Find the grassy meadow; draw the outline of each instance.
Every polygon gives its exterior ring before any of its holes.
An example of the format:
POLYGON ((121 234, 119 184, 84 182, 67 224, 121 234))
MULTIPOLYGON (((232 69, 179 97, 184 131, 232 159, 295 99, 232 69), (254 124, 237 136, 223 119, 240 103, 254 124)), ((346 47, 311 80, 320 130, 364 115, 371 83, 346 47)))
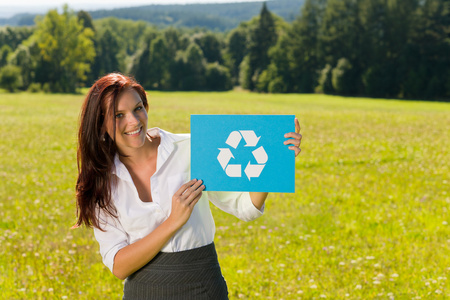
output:
MULTIPOLYGON (((302 152, 296 160, 296 194, 269 194, 264 216, 252 222, 245 223, 212 207, 217 229, 215 240, 223 273, 232 299, 450 299, 450 218, 448 213, 450 201, 450 104, 413 101, 380 100, 313 95, 293 95, 253 94, 235 91, 220 93, 174 93, 150 92, 149 127, 157 126, 173 132, 189 132, 191 114, 295 114, 299 118, 303 133, 302 152)), ((70 229, 75 222, 76 136, 79 112, 84 95, 14 94, 0 93, 0 299, 121 299, 123 284, 103 265, 92 230, 86 228, 70 229)))

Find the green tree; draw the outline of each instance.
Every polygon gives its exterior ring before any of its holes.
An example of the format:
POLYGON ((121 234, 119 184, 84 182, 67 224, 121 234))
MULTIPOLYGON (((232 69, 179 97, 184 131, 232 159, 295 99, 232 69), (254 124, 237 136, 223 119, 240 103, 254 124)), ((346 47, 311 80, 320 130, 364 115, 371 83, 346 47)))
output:
POLYGON ((200 47, 207 62, 210 63, 218 62, 219 64, 223 64, 223 60, 221 52, 222 47, 221 43, 215 34, 211 32, 204 33, 198 34, 194 36, 193 41, 200 47))
MULTIPOLYGON (((384 40, 385 45, 384 49, 386 58, 384 62, 388 76, 392 76, 391 84, 388 96, 392 96, 397 97, 403 94, 403 96, 408 93, 402 93, 401 88, 408 74, 410 64, 416 65, 422 59, 421 54, 417 53, 413 46, 410 44, 412 32, 417 30, 417 24, 418 20, 417 11, 419 7, 419 0, 390 0, 387 5, 387 28, 384 40), (412 53, 414 57, 409 57, 412 53)), ((430 79, 425 76, 421 80, 422 82, 430 79)))
POLYGON ((301 15, 296 19, 288 30, 286 35, 280 37, 276 46, 271 52, 271 59, 277 70, 277 74, 273 75, 273 79, 278 78, 277 81, 282 81, 285 86, 285 91, 293 92, 312 93, 317 84, 318 76, 318 72, 320 65, 318 54, 318 48, 319 22, 321 15, 321 10, 319 5, 310 0, 307 0, 303 6, 301 15))
POLYGON ((406 50, 400 55, 403 63, 403 70, 406 75, 403 85, 404 89, 403 92, 404 96, 409 98, 432 99, 437 99, 450 98, 450 91, 448 88, 448 82, 450 82, 450 58, 448 53, 450 53, 450 1, 432 0, 426 0, 420 8, 418 9, 412 25, 412 30, 406 50))
POLYGON ((398 96, 399 87, 397 79, 395 77, 396 73, 398 73, 394 66, 382 61, 378 62, 380 63, 375 63, 367 68, 364 73, 362 77, 363 82, 365 89, 365 94, 371 97, 394 97, 398 96))
POLYGON ((247 53, 247 33, 242 27, 238 27, 230 32, 227 38, 225 55, 225 59, 227 64, 230 69, 232 81, 234 85, 239 83, 239 67, 243 59, 247 53))
POLYGON ((239 67, 240 72, 239 75, 239 80, 240 84, 243 89, 251 89, 253 83, 252 82, 252 74, 250 69, 249 56, 247 56, 249 55, 245 56, 241 63, 239 67))
POLYGON ((257 25, 250 31, 250 35, 248 55, 249 56, 247 73, 245 76, 249 81, 248 89, 252 90, 255 88, 259 75, 266 69, 270 62, 268 51, 277 41, 277 35, 275 23, 273 16, 268 10, 264 1, 259 17, 257 25))
POLYGON ((0 68, 6 65, 8 61, 8 57, 12 52, 12 51, 11 47, 7 45, 3 45, 0 49, 0 68))
POLYGON ((152 88, 153 84, 149 71, 151 68, 150 61, 150 57, 151 53, 150 50, 152 41, 158 37, 157 32, 153 31, 148 31, 144 37, 140 48, 135 55, 130 69, 130 73, 133 74, 143 87, 148 88, 152 88))
POLYGON ((349 95, 353 94, 354 90, 352 83, 353 76, 352 71, 353 67, 349 61, 349 60, 345 58, 341 58, 338 62, 336 67, 332 71, 332 82, 334 90, 338 93, 342 95, 349 95))
POLYGON ((228 90, 232 88, 231 81, 231 77, 229 71, 226 67, 221 65, 217 62, 213 63, 207 64, 206 69, 205 82, 205 86, 207 90, 222 91, 228 90))
POLYGON ((319 78, 318 81, 318 85, 315 90, 316 92, 321 93, 330 94, 334 93, 334 90, 332 82, 332 69, 331 65, 327 64, 320 72, 319 78))
MULTIPOLYGON (((328 64, 335 67, 341 58, 346 58, 346 65, 350 65, 353 70, 345 70, 345 76, 339 78, 339 86, 349 87, 351 90, 346 90, 346 94, 351 95, 355 95, 361 92, 363 88, 361 79, 362 67, 361 60, 364 60, 364 54, 360 53, 362 40, 361 40, 363 29, 360 22, 359 15, 359 5, 360 1, 354 0, 328 0, 323 14, 318 42, 318 51, 323 65, 328 64), (348 80, 349 82, 345 83, 341 80, 348 80)), ((338 74, 341 70, 342 65, 337 70, 338 74)))
POLYGON ((22 44, 17 47, 17 49, 11 55, 9 59, 9 64, 11 64, 19 67, 21 71, 22 87, 23 89, 27 89, 34 79, 34 71, 36 64, 31 55, 29 47, 22 44))
POLYGON ((279 93, 283 93, 287 92, 287 86, 284 80, 281 76, 276 64, 275 63, 271 63, 266 70, 263 71, 259 77, 256 86, 257 90, 261 92, 279 93))
POLYGON ((192 43, 186 50, 184 58, 185 58, 184 62, 185 66, 186 75, 183 79, 181 89, 184 90, 200 90, 204 88, 205 84, 205 75, 206 63, 201 48, 194 43, 192 43))
POLYGON ((150 54, 149 58, 150 64, 150 68, 148 71, 150 79, 152 86, 158 89, 161 89, 167 86, 169 79, 169 69, 171 62, 172 57, 170 55, 170 51, 163 37, 158 37, 152 41, 150 47, 150 54))
POLYGON ((85 28, 90 28, 93 32, 97 31, 95 29, 91 15, 87 12, 83 10, 81 10, 77 12, 77 17, 79 21, 83 26, 85 28))
POLYGON ((174 58, 178 50, 181 50, 180 33, 178 30, 172 27, 169 27, 163 31, 163 34, 165 42, 168 48, 169 53, 168 53, 170 57, 174 58))
POLYGON ((12 93, 13 92, 22 85, 21 76, 21 71, 19 67, 12 65, 6 65, 0 69, 0 86, 6 89, 10 92, 12 93))
POLYGON ((119 53, 123 51, 125 55, 133 56, 143 48, 143 43, 147 43, 147 46, 149 46, 148 36, 157 34, 155 27, 148 23, 143 21, 136 21, 119 19, 112 17, 106 18, 94 21, 96 32, 102 33, 108 29, 116 36, 120 49, 119 53))
POLYGON ((79 22, 75 14, 65 4, 62 14, 58 14, 57 10, 51 10, 42 18, 36 20, 37 24, 36 30, 30 38, 30 43, 35 42, 39 50, 39 56, 37 59, 39 66, 42 70, 36 73, 40 75, 47 74, 42 78, 37 78, 37 82, 48 83, 52 92, 75 92, 79 83, 86 79, 86 74, 90 69, 90 64, 93 60, 95 56, 95 51, 92 39, 94 34, 90 28, 84 28, 79 22), (41 71, 46 70, 50 72, 41 71))
POLYGON ((307 0, 302 9, 301 17, 297 18, 293 23, 292 30, 288 31, 290 44, 288 48, 288 58, 290 59, 291 73, 293 84, 291 91, 306 93, 314 92, 314 89, 317 84, 319 66, 318 49, 319 21, 321 17, 321 11, 320 6, 316 4, 311 0, 307 0))
POLYGON ((115 35, 111 33, 112 32, 108 29, 102 34, 97 34, 98 38, 95 43, 96 55, 94 62, 92 66, 92 73, 94 79, 99 77, 105 74, 116 71, 120 71, 120 65, 118 57, 120 49, 118 41, 115 35))
MULTIPOLYGON (((277 44, 269 51, 269 55, 271 59, 271 63, 265 71, 260 75, 264 78, 259 78, 257 88, 259 91, 270 92, 269 89, 270 82, 275 80, 278 81, 283 81, 284 85, 282 90, 277 89, 276 93, 283 92, 293 92, 294 82, 292 71, 292 65, 293 61, 289 54, 292 49, 292 41, 290 41, 287 34, 282 34, 278 40, 277 44)), ((280 86, 278 83, 277 87, 280 86)))
POLYGON ((0 28, 0 45, 7 45, 14 51, 20 44, 31 36, 35 28, 26 26, 16 27, 8 27, 10 26, 6 27, 0 28))
POLYGON ((389 7, 386 0, 366 0, 360 2, 359 15, 363 29, 363 33, 361 37, 360 51, 364 59, 360 60, 362 72, 362 80, 364 88, 363 94, 373 97, 396 97, 399 91, 397 79, 399 75, 399 70, 398 63, 396 58, 392 58, 388 49, 389 45, 386 38, 389 34, 390 29, 389 20, 389 7))
POLYGON ((176 90, 201 90, 205 88, 205 83, 206 63, 201 48, 195 43, 191 43, 185 51, 178 51, 173 64, 171 65, 170 72, 170 88, 176 90))

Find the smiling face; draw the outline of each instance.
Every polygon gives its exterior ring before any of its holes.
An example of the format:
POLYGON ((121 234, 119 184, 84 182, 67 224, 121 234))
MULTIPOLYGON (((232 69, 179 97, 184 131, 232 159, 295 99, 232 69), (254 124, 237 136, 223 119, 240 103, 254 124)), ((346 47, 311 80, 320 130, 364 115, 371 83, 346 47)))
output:
POLYGON ((110 137, 115 140, 115 143, 120 153, 123 154, 128 155, 135 150, 141 148, 144 144, 146 139, 147 125, 148 119, 147 112, 139 95, 134 89, 129 89, 124 91, 117 101, 115 114, 113 113, 109 113, 109 117, 106 125, 107 132, 110 137), (115 119, 115 136, 114 133, 114 126, 112 122, 115 119))

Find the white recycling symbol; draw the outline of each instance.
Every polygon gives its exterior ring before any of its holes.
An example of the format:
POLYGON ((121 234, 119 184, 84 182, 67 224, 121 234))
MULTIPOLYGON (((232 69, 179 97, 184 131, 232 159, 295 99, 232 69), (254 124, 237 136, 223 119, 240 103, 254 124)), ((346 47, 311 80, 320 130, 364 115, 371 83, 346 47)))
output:
MULTIPOLYGON (((252 177, 254 178, 259 177, 265 165, 268 160, 268 156, 262 145, 260 147, 252 151, 252 153, 258 164, 251 164, 249 161, 244 171, 250 181, 252 177)), ((251 130, 241 130, 237 131, 232 131, 226 140, 226 144, 227 144, 235 149, 237 148, 243 136, 246 143, 245 147, 256 147, 260 138, 256 136, 255 132, 251 130)), ((219 154, 217 158, 219 162, 226 174, 230 177, 242 177, 242 166, 239 164, 229 164, 230 159, 234 157, 230 149, 228 148, 217 148, 220 150, 219 154)))

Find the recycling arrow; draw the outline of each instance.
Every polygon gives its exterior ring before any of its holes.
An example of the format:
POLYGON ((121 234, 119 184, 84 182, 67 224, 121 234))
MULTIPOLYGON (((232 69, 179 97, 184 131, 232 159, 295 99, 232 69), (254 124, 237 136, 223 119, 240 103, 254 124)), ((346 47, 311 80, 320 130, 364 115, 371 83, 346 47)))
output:
POLYGON ((226 143, 235 149, 236 149, 238 145, 241 140, 241 135, 238 131, 235 131, 231 132, 226 142, 226 143))
POLYGON ((265 164, 267 161, 268 160, 268 156, 263 147, 263 146, 260 147, 256 149, 257 150, 252 151, 252 153, 259 165, 260 164, 265 164))
POLYGON ((248 147, 252 147, 256 146, 260 138, 259 136, 258 138, 254 132, 254 131, 241 130, 240 132, 242 135, 244 139, 247 144, 244 146, 248 147))
POLYGON ((241 165, 237 164, 231 165, 233 164, 231 164, 226 167, 226 174, 230 177, 241 177, 241 165))
POLYGON ((230 159, 234 157, 229 148, 219 148, 220 152, 217 158, 223 169, 226 167, 230 159))
POLYGON ((250 181, 251 179, 251 177, 259 177, 265 165, 251 164, 250 165, 250 161, 247 165, 247 166, 244 171, 247 176, 250 181))

